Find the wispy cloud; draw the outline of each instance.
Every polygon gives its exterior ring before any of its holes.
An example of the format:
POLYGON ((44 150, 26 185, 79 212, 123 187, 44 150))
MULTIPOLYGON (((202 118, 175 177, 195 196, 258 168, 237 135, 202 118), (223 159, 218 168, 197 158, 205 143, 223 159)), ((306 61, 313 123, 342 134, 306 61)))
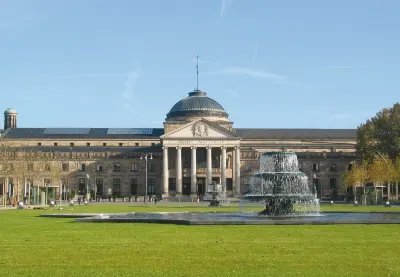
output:
POLYGON ((338 120, 347 119, 352 117, 352 115, 344 113, 340 114, 334 114, 329 116, 329 119, 334 120, 338 120))
POLYGON ((246 75, 252 77, 259 78, 280 79, 284 79, 284 76, 273 73, 263 70, 259 70, 251 68, 238 66, 234 66, 226 65, 221 63, 204 60, 199 60, 199 63, 209 65, 215 68, 216 69, 204 72, 200 71, 200 75, 246 75))
POLYGON ((142 112, 138 111, 133 108, 132 107, 130 103, 124 103, 123 106, 124 109, 135 115, 141 116, 145 116, 144 115, 142 112))
POLYGON ((141 67, 137 67, 136 70, 132 71, 128 74, 127 73, 127 78, 124 83, 124 90, 122 93, 122 97, 124 101, 124 108, 132 112, 133 109, 131 108, 130 104, 126 102, 129 98, 130 99, 134 98, 136 93, 135 89, 137 84, 137 82, 140 77, 142 72, 141 67))
POLYGON ((222 0, 220 14, 221 18, 222 17, 224 16, 227 10, 232 4, 233 0, 222 0))
POLYGON ((62 76, 58 76, 57 79, 71 79, 74 77, 70 75, 60 75, 62 76))
POLYGON ((256 78, 260 78, 279 79, 284 79, 284 76, 278 75, 270 72, 243 67, 225 67, 218 70, 202 73, 205 75, 220 75, 218 74, 225 75, 245 75, 256 78))
POLYGON ((229 96, 233 98, 235 98, 239 97, 239 92, 235 90, 229 89, 225 89, 224 92, 225 93, 229 96))
POLYGON ((353 65, 349 65, 343 64, 345 65, 326 65, 321 67, 321 69, 327 69, 325 70, 333 69, 331 70, 338 69, 356 69, 361 67, 359 66, 353 65))
POLYGON ((129 73, 91 73, 87 74, 83 74, 82 77, 92 78, 101 77, 128 77, 129 75, 129 73))
POLYGON ((255 66, 257 53, 258 49, 258 40, 256 40, 253 53, 253 66, 255 66))

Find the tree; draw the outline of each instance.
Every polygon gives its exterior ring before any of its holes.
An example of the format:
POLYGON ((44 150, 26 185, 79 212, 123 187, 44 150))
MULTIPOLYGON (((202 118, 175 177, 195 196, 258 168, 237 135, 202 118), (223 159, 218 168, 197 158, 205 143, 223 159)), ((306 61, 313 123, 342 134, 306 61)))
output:
POLYGON ((400 103, 395 103, 392 108, 385 108, 378 112, 376 115, 359 126, 357 132, 357 149, 362 159, 370 163, 372 162, 377 152, 389 157, 389 159, 393 160, 400 155, 400 103))
POLYGON ((353 187, 354 201, 356 200, 356 188, 359 187, 363 187, 363 197, 365 197, 365 185, 368 179, 367 167, 367 163, 365 161, 363 162, 353 164, 352 169, 345 172, 342 177, 343 184, 348 187, 353 187))
POLYGON ((25 183, 25 178, 27 166, 26 156, 26 152, 21 148, 20 149, 16 148, 14 148, 14 158, 12 164, 14 165, 12 166, 13 170, 12 172, 13 180, 16 185, 16 199, 19 203, 20 199, 20 195, 19 193, 20 189, 20 185, 24 185, 25 183))
POLYGON ((383 186, 385 182, 389 182, 391 181, 393 176, 391 172, 389 166, 390 168, 391 161, 389 160, 384 160, 386 159, 376 157, 368 166, 368 180, 373 183, 375 190, 375 201, 376 205, 378 203, 377 186, 379 185, 383 186))
POLYGON ((399 190, 400 172, 400 156, 398 156, 395 160, 393 168, 393 180, 395 184, 395 196, 396 202, 398 202, 399 194, 399 190))
POLYGON ((12 170, 13 170, 12 165, 10 162, 12 154, 13 154, 10 148, 4 142, 0 142, 0 182, 2 186, 1 188, 2 192, 2 206, 6 206, 7 197, 6 192, 9 192, 9 178, 11 178, 12 170))
MULTIPOLYGON (((60 194, 59 200, 61 197, 61 165, 60 161, 56 157, 54 152, 42 152, 38 157, 36 163, 37 164, 36 168, 42 173, 38 175, 43 179, 50 179, 50 183, 45 185, 50 185, 54 189, 59 188, 60 194)), ((46 188, 47 193, 49 188, 46 188)), ((38 180, 39 184, 41 180, 38 180)), ((57 199, 57 193, 55 196, 57 199)))

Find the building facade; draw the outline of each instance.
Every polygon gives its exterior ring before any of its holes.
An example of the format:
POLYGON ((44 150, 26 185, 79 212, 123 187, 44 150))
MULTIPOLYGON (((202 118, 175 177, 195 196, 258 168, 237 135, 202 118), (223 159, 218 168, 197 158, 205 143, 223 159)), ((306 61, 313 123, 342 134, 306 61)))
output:
POLYGON ((297 153, 301 170, 309 176, 310 182, 314 182, 319 196, 328 196, 335 191, 340 191, 340 176, 355 159, 356 129, 258 129, 234 128, 234 123, 229 120, 228 114, 220 104, 200 90, 195 90, 185 98, 177 102, 167 114, 163 128, 17 128, 17 112, 11 108, 4 112, 4 129, 1 134, 1 141, 4 152, 0 161, 0 185, 3 184, 2 197, 21 199, 29 195, 31 203, 43 203, 48 197, 63 198, 71 191, 83 192, 89 187, 95 189, 97 196, 106 198, 112 195, 120 197, 152 195, 161 195, 165 197, 195 197, 204 194, 207 184, 214 182, 222 184, 228 194, 239 196, 248 190, 251 176, 259 170, 259 157, 263 152, 276 151, 292 151, 297 153), (11 163, 19 163, 20 170, 10 169, 11 163))

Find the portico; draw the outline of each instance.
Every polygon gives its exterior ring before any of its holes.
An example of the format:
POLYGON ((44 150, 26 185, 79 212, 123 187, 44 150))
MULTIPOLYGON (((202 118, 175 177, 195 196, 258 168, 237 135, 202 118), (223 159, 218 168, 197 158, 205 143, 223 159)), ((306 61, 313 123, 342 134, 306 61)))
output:
POLYGON ((240 194, 240 137, 236 136, 235 133, 210 121, 203 119, 199 119, 174 130, 166 134, 161 137, 163 148, 163 195, 167 196, 174 193, 176 196, 185 195, 189 195, 193 197, 204 193, 206 187, 214 181, 221 184, 223 188, 227 193, 236 194, 240 194), (227 178, 229 181, 229 186, 227 186, 227 178))

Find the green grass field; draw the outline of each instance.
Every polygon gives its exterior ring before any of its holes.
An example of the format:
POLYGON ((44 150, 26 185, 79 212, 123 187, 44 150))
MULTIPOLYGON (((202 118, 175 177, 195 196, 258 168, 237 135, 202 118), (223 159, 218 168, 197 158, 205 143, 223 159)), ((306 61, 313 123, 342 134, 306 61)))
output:
MULTIPOLYGON (((148 224, 109 224, 75 223, 73 219, 41 218, 37 216, 43 213, 77 213, 149 211, 238 211, 239 207, 235 205, 218 208, 210 208, 203 205, 184 204, 150 205, 118 204, 114 205, 97 205, 66 207, 63 211, 49 210, 0 210, 0 276, 319 276, 400 276, 399 252, 400 248, 400 225, 394 225, 267 226, 187 226, 148 224)), ((400 211, 400 208, 366 207, 357 207, 341 205, 322 206, 323 211, 400 211)), ((259 206, 245 209, 259 210, 259 206)))

